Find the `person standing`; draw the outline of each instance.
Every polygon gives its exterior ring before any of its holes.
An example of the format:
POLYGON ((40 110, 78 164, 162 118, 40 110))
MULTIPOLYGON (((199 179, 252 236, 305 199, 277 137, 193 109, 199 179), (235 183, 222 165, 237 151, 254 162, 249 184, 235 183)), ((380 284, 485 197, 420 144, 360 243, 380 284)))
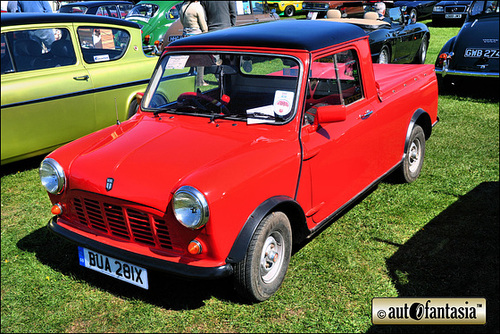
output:
POLYGON ((51 13, 53 12, 51 7, 48 1, 8 1, 8 12, 32 12, 51 13))
POLYGON ((202 33, 208 31, 205 12, 204 8, 201 6, 200 1, 184 1, 179 12, 180 20, 183 26, 183 37, 202 33))
MULTIPOLYGON (((184 1, 179 12, 179 19, 183 26, 183 37, 186 37, 203 33, 208 31, 208 28, 206 20, 205 11, 201 5, 199 1, 184 1)), ((204 75, 204 67, 197 67, 196 82, 196 86, 209 86, 203 79, 204 75)))
POLYGON ((208 26, 208 31, 214 31, 231 27, 235 26, 237 17, 235 1, 201 1, 201 4, 204 8, 206 13, 208 26))

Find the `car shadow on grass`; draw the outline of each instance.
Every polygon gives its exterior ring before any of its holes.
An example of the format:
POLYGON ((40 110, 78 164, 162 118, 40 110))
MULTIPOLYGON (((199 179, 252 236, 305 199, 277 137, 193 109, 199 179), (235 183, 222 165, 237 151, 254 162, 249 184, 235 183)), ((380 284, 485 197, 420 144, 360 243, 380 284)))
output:
POLYGON ((231 278, 212 280, 200 280, 181 278, 164 273, 148 270, 149 286, 148 290, 143 289, 85 268, 79 265, 77 246, 52 234, 45 226, 18 240, 17 247, 22 250, 35 253, 38 260, 43 264, 75 280, 108 292, 122 299, 135 300, 141 300, 147 303, 169 310, 183 310, 196 309, 204 306, 206 301, 214 297, 218 299, 238 303, 244 303, 233 290, 231 278))
POLYGON ((486 182, 479 185, 469 193, 461 197, 453 204, 431 221, 402 246, 387 240, 376 239, 377 241, 399 246, 398 252, 385 261, 399 297, 475 297, 486 298, 486 325, 422 325, 418 326, 408 325, 397 326, 387 325, 373 325, 368 332, 376 333, 380 332, 399 333, 415 332, 494 333, 499 333, 499 182, 486 182))
POLYGON ((1 172, 0 172, 2 177, 20 172, 22 172, 36 168, 39 168, 41 161, 44 159, 45 155, 38 156, 26 159, 1 166, 1 172))
POLYGON ((449 75, 439 80, 439 96, 456 96, 457 98, 470 98, 479 100, 480 102, 489 103, 498 103, 500 100, 500 80, 497 78, 486 78, 464 77, 451 76, 449 75))

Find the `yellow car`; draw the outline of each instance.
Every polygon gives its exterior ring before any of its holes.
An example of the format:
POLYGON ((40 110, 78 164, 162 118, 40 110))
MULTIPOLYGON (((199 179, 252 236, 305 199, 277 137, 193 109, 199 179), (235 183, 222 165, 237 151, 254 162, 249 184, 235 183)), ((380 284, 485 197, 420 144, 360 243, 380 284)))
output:
POLYGON ((50 152, 57 147, 90 133, 124 120, 133 115, 138 107, 135 96, 139 91, 143 93, 159 57, 144 55, 139 24, 120 19, 108 18, 94 15, 21 13, 2 13, 1 20, 1 165, 50 152))
POLYGON ((303 1, 267 1, 268 5, 271 9, 275 9, 277 14, 279 14, 283 13, 284 16, 289 17, 290 17, 303 10, 303 1))

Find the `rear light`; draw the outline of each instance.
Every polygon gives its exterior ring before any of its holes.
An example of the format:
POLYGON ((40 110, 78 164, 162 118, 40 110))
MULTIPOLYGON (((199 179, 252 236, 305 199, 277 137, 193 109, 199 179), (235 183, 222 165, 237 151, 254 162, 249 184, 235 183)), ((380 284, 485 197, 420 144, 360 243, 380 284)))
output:
POLYGON ((441 53, 438 57, 437 65, 440 67, 444 67, 443 66, 448 59, 448 61, 453 57, 454 53, 453 52, 447 53, 449 52, 443 52, 445 53, 441 53))
POLYGON ((144 38, 144 42, 145 44, 149 44, 151 36, 150 38, 150 35, 146 35, 144 38))

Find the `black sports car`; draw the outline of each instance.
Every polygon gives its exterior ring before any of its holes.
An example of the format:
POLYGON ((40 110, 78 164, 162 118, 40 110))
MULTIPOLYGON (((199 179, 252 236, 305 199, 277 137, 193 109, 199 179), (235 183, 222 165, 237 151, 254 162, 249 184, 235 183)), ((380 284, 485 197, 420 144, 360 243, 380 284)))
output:
POLYGON ((124 19, 127 14, 133 7, 134 3, 130 1, 86 1, 82 2, 74 2, 63 5, 61 7, 59 10, 60 13, 71 13, 86 14, 102 16, 106 16, 120 18, 124 19))
POLYGON ((434 5, 440 1, 394 1, 395 6, 401 7, 403 13, 409 15, 413 21, 420 20, 431 16, 434 5))
POLYGON ((438 79, 463 76, 474 77, 486 77, 499 78, 499 1, 474 1, 469 10, 465 22, 457 35, 449 40, 443 47, 436 60, 435 65, 435 70, 438 75, 438 79))
POLYGON ((387 7, 385 17, 381 20, 370 5, 365 6, 365 14, 363 19, 351 18, 341 18, 339 13, 335 19, 335 15, 329 11, 327 20, 354 24, 362 28, 369 36, 369 40, 373 62, 378 63, 424 63, 426 56, 430 37, 430 33, 428 28, 425 24, 412 21, 408 15, 404 15, 399 7, 395 7, 391 8, 391 3, 386 2, 387 7))

